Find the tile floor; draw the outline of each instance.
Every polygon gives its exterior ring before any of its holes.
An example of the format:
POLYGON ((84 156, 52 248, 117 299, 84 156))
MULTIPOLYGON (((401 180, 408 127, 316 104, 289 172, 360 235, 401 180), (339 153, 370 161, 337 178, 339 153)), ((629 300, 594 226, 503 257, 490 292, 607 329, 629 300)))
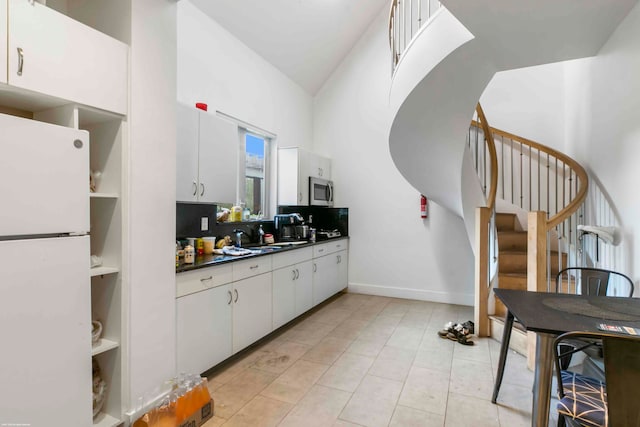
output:
POLYGON ((525 358, 513 352, 509 354, 498 406, 490 402, 500 346, 492 339, 474 339, 475 346, 466 346, 436 336, 447 321, 464 321, 474 318, 470 307, 347 293, 340 295, 232 360, 209 375, 209 385, 215 404, 214 416, 204 426, 284 426, 288 427, 311 426, 448 426, 529 426, 531 422, 531 388, 534 374, 527 370, 525 358))

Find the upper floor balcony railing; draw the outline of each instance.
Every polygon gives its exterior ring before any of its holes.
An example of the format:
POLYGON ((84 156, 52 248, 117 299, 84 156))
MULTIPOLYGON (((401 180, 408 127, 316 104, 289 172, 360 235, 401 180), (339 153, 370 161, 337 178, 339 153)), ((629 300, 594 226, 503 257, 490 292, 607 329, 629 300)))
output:
POLYGON ((402 55, 406 50, 415 36, 423 26, 435 13, 442 6, 439 0, 392 0, 390 9, 389 22, 389 39, 392 58, 391 63, 391 67, 392 75, 402 55))

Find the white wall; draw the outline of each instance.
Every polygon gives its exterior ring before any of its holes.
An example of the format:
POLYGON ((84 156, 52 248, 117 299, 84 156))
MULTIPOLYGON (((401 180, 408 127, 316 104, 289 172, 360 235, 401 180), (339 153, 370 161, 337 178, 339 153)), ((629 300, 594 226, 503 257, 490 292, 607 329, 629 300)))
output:
POLYGON ((178 101, 190 105, 202 101, 209 105, 209 111, 220 111, 278 135, 278 145, 282 147, 296 146, 310 148, 312 143, 312 99, 309 94, 201 11, 188 0, 178 2, 178 101))
POLYGON ((130 129, 129 148, 129 221, 127 225, 130 239, 129 256, 124 270, 128 272, 130 293, 128 304, 130 333, 129 364, 130 378, 129 403, 132 408, 138 398, 149 393, 175 375, 175 272, 174 268, 175 250, 175 212, 176 60, 176 4, 169 1, 137 0, 132 2, 131 63, 130 87, 131 95, 129 122, 130 129))
POLYGON ((565 104, 564 95, 564 63, 549 64, 506 71, 496 73, 482 95, 480 101, 490 126, 503 130, 557 149, 563 149, 565 104))
POLYGON ((573 155, 585 161, 588 169, 596 176, 613 202, 621 220, 624 241, 628 247, 629 269, 627 273, 635 280, 640 272, 640 255, 637 249, 640 245, 640 228, 637 223, 640 216, 640 197, 636 188, 640 180, 640 168, 637 163, 640 158, 640 54, 640 5, 636 5, 594 59, 570 63, 567 69, 567 111, 572 111, 567 121, 567 134, 573 155))
POLYGON ((384 9, 314 99, 314 151, 332 158, 332 178, 336 184, 335 204, 350 208, 350 237, 349 288, 355 291, 385 295, 473 305, 473 257, 462 219, 453 215, 433 203, 429 204, 429 219, 420 219, 420 195, 399 173, 390 157, 388 134, 393 119, 389 104, 389 94, 391 82, 387 33, 387 21, 388 11, 384 9))

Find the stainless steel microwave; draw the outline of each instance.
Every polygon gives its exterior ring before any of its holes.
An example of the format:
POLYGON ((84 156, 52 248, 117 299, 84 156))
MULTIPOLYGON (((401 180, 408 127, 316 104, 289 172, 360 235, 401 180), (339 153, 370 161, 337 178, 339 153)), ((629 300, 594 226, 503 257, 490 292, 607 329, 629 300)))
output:
POLYGON ((320 206, 333 207, 333 181, 313 177, 309 177, 309 205, 316 206, 320 206))

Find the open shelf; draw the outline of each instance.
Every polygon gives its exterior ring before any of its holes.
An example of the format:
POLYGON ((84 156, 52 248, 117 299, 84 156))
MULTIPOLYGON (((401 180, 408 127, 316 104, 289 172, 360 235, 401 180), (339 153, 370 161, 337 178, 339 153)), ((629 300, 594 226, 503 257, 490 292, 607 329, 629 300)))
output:
POLYGON ((93 427, 115 427, 121 424, 121 421, 116 418, 105 413, 101 412, 93 419, 93 427))
POLYGON ((119 347, 119 343, 117 342, 102 338, 100 344, 96 346, 92 347, 92 356, 94 356, 119 347))
POLYGON ((111 199, 118 199, 119 195, 116 193, 94 192, 96 193, 90 193, 90 198, 94 198, 111 199))
POLYGON ((101 276, 110 274, 114 274, 119 272, 119 268, 115 267, 102 266, 100 267, 95 267, 90 269, 90 270, 91 277, 101 276))

